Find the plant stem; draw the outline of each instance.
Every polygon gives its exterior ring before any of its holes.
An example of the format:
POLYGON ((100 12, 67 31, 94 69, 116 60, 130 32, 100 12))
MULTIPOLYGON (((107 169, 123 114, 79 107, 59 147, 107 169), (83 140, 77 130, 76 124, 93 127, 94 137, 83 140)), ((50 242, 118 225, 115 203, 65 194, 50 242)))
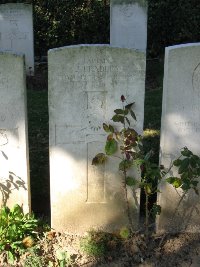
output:
POLYGON ((124 182, 123 184, 124 192, 126 207, 127 214, 129 222, 129 227, 130 225, 131 232, 133 232, 133 225, 131 215, 130 208, 129 204, 127 190, 126 181, 127 173, 126 175, 126 170, 123 171, 124 177, 124 182))
MULTIPOLYGON (((184 191, 184 192, 179 201, 176 207, 176 208, 173 213, 169 221, 168 222, 167 226, 169 226, 173 221, 178 211, 180 205, 187 193, 187 191, 184 191)), ((168 233, 165 233, 162 238, 159 244, 159 246, 160 248, 164 240, 168 233)))
POLYGON ((148 239, 149 235, 149 213, 148 209, 149 197, 146 191, 145 192, 145 197, 146 195, 145 202, 145 236, 146 240, 148 239))
MULTIPOLYGON (((129 224, 131 232, 133 232, 133 225, 131 215, 130 207, 128 199, 127 188, 126 183, 127 173, 125 167, 123 171, 124 179, 124 193, 126 206, 127 214, 129 222, 129 224)), ((126 129, 125 114, 123 116, 124 118, 123 123, 123 127, 124 131, 126 129)), ((123 147, 125 147, 125 137, 123 132, 123 147)), ((123 104, 123 109, 125 112, 125 108, 123 104)), ((123 155, 123 160, 125 160, 125 158, 123 155)))

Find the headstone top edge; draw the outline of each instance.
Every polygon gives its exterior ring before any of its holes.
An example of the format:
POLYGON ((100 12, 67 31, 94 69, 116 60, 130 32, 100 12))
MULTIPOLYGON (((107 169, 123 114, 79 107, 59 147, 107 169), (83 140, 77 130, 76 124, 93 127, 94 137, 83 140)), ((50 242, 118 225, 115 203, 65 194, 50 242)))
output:
POLYGON ((121 5, 125 4, 126 5, 131 4, 135 5, 133 4, 138 4, 143 7, 147 7, 148 3, 147 0, 111 0, 111 5, 121 5))
POLYGON ((23 58, 21 59, 25 58, 25 55, 21 53, 17 53, 11 52, 1 51, 0 49, 0 56, 4 56, 4 55, 16 57, 21 58, 23 58))
POLYGON ((168 52, 168 51, 182 48, 187 48, 188 47, 189 48, 194 47, 198 47, 199 46, 200 48, 200 42, 195 42, 197 43, 189 43, 176 45, 165 47, 165 51, 168 52))
POLYGON ((9 6, 9 7, 12 6, 10 7, 15 6, 21 7, 20 6, 30 7, 34 6, 30 3, 3 3, 5 4, 0 4, 0 7, 9 6))
POLYGON ((75 45, 65 46, 57 48, 51 49, 48 51, 48 55, 49 54, 56 52, 61 51, 68 49, 75 48, 73 49, 86 48, 92 47, 97 48, 109 48, 110 50, 115 49, 127 51, 134 52, 141 54, 146 54, 145 51, 141 51, 137 49, 129 48, 125 48, 117 46, 113 46, 106 44, 81 44, 79 45, 75 45))

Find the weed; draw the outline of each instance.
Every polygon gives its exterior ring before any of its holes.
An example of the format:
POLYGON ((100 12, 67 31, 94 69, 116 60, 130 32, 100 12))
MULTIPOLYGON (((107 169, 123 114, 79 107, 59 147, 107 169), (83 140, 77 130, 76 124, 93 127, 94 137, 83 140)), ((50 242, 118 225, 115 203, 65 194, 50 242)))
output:
POLYGON ((107 253, 113 249, 115 249, 119 241, 117 237, 109 233, 105 233, 105 232, 90 230, 87 234, 87 236, 83 237, 80 242, 80 249, 85 253, 90 256, 97 257, 97 258, 100 257, 107 255, 107 253))
POLYGON ((24 267, 45 267, 46 265, 45 261, 43 257, 39 255, 38 250, 36 248, 32 248, 30 251, 29 255, 26 258, 24 262, 24 267))
POLYGON ((92 162, 93 165, 103 164, 107 159, 108 156, 113 156, 119 149, 121 162, 119 164, 119 171, 122 172, 124 181, 123 184, 125 199, 130 228, 132 231, 133 225, 129 204, 127 197, 127 186, 131 187, 132 190, 134 190, 138 187, 144 190, 145 194, 145 234, 148 238, 149 218, 151 214, 157 215, 160 214, 161 209, 159 205, 154 204, 152 211, 149 211, 149 197, 157 192, 157 186, 158 182, 162 179, 162 172, 157 164, 151 163, 150 159, 152 156, 152 149, 148 153, 144 153, 142 143, 143 139, 131 126, 130 120, 131 116, 133 120, 136 121, 136 116, 132 109, 134 103, 132 103, 125 105, 126 98, 122 95, 121 98, 122 105, 122 109, 118 109, 114 110, 115 115, 112 117, 112 121, 122 124, 121 130, 120 131, 116 129, 111 125, 103 124, 103 129, 108 133, 107 140, 105 146, 105 153, 100 153, 95 156, 92 162), (141 181, 139 181, 134 177, 128 175, 128 171, 132 168, 136 168, 136 167, 140 168, 141 172, 141 181))
POLYGON ((119 236, 124 239, 128 239, 130 236, 130 232, 128 228, 126 227, 124 227, 120 229, 119 236))
POLYGON ((23 209, 19 205, 15 205, 11 210, 7 207, 3 207, 0 211, 0 252, 6 251, 7 255, 8 261, 12 263, 15 259, 17 257, 21 254, 28 248, 32 247, 34 244, 36 236, 36 232, 38 225, 38 221, 33 215, 29 214, 24 214, 23 209))
POLYGON ((59 267, 65 267, 66 265, 70 265, 71 261, 70 254, 62 248, 61 248, 57 250, 55 255, 59 265, 59 267))

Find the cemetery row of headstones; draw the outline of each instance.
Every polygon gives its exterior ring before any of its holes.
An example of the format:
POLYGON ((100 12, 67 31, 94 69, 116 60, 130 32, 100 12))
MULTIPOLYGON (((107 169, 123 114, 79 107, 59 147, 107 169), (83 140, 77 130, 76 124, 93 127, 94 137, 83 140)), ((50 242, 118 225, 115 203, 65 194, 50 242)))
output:
MULTIPOLYGON (((52 226, 57 229, 65 229, 82 232, 92 227, 102 228, 106 230, 112 230, 128 224, 123 197, 122 182, 116 167, 118 159, 114 158, 101 167, 91 166, 92 159, 97 152, 103 152, 105 136, 102 126, 103 122, 110 122, 113 110, 119 107, 120 102, 119 98, 123 94, 129 101, 135 101, 135 112, 138 119, 135 126, 138 132, 142 132, 143 120, 145 69, 145 54, 136 50, 117 47, 88 45, 89 46, 72 46, 49 50, 49 103, 50 143, 50 170, 51 192, 52 226)), ((199 155, 199 117, 200 51, 200 44, 189 44, 166 48, 162 121, 161 138, 161 152, 160 161, 165 167, 169 167, 173 159, 177 157, 180 149, 185 146, 199 155)), ((28 170, 26 103, 24 69, 24 58, 10 53, 0 53, 0 78, 1 110, 0 115, 1 125, 0 184, 2 196, 1 203, 11 205, 18 203, 22 204, 27 212, 30 208, 30 192, 28 170)), ((199 197, 191 191, 181 204, 180 209, 173 221, 173 230, 179 231, 182 224, 187 231, 199 231, 199 197), (188 225, 183 225, 184 221, 188 225)), ((162 184, 158 202, 163 207, 157 223, 158 231, 169 227, 168 220, 180 198, 181 191, 177 192, 170 185, 162 184)), ((128 197, 131 205, 136 230, 138 226, 139 212, 139 192, 136 192, 137 202, 130 193, 128 197)), ((171 172, 176 175, 172 168, 171 172)))
MULTIPOLYGON (((34 74, 34 58, 33 35, 33 9, 31 4, 15 3, 9 3, 7 4, 0 4, 0 50, 5 51, 25 54, 26 72, 29 76, 34 74)), ((145 0, 131 0, 127 2, 127 0, 111 0, 110 17, 110 44, 113 46, 128 48, 134 48, 142 51, 146 51, 147 35, 147 4, 145 0)))
MULTIPOLYGON (((129 102, 134 101, 137 120, 135 127, 142 134, 144 111, 145 67, 146 33, 146 6, 143 1, 131 1, 126 5, 121 1, 114 1, 111 10, 111 46, 101 45, 86 45, 72 46, 50 50, 48 58, 49 62, 49 113, 51 202, 52 228, 81 232, 93 227, 113 230, 122 226, 128 225, 121 178, 116 167, 119 161, 115 158, 100 167, 91 166, 92 159, 97 152, 103 152, 105 136, 102 126, 103 121, 109 123, 114 109, 119 108, 122 93, 129 102), (121 31, 121 37, 125 32, 125 28, 135 24, 135 15, 140 13, 137 27, 133 28, 135 38, 132 39, 133 34, 128 34, 118 39, 117 30, 121 31), (143 28, 144 34, 138 35, 138 27, 143 28), (115 20, 116 13, 117 15, 122 20, 115 20)), ((32 29, 30 17, 26 12, 32 12, 29 5, 25 5, 25 13, 22 4, 15 6, 11 4, 0 6, 0 20, 8 26, 0 27, 0 48, 7 48, 8 52, 0 53, 0 85, 1 103, 0 117, 1 127, 0 179, 1 203, 11 206, 16 203, 23 204, 25 212, 30 210, 30 192, 28 162, 28 152, 24 60, 23 56, 7 53, 13 50, 19 52, 17 49, 23 41, 32 40, 32 29), (22 25, 28 25, 28 29, 23 29, 22 25)), ((160 161, 165 167, 169 167, 172 161, 178 154, 180 148, 187 146, 198 154, 199 114, 199 97, 200 71, 199 62, 200 48, 199 43, 166 48, 161 143, 161 152, 160 161)), ((199 209, 199 198, 194 194, 188 194, 181 204, 173 229, 179 230, 180 222, 187 222, 185 229, 189 225, 188 231, 197 231, 199 227, 198 219, 199 209)), ((173 214, 174 207, 179 201, 181 192, 174 191, 171 186, 163 184, 158 200, 162 207, 162 212, 157 222, 158 230, 169 228, 168 218, 173 214)), ((140 194, 139 189, 134 196, 128 191, 128 198, 135 224, 135 229, 138 229, 140 194)), ((29 50, 25 52, 26 57, 26 73, 33 69, 33 63, 28 55, 33 59, 33 54, 29 50)))

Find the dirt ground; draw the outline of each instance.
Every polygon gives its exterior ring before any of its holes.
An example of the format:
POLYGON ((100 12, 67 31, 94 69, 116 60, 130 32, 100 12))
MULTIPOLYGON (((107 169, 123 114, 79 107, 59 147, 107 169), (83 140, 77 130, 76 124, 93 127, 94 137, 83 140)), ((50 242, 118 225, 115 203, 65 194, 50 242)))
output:
POLYGON ((163 235, 154 235, 146 242, 143 234, 133 234, 129 239, 120 239, 117 237, 111 237, 107 238, 107 251, 101 256, 90 256, 82 250, 80 244, 83 237, 76 235, 72 235, 64 233, 49 232, 40 242, 38 246, 40 252, 39 253, 40 257, 44 259, 46 263, 36 265, 36 263, 32 265, 26 265, 24 259, 31 255, 31 251, 23 255, 20 260, 16 261, 13 265, 6 264, 4 255, 2 254, 0 258, 0 267, 31 267, 45 267, 52 266, 58 267, 62 266, 69 267, 77 267, 81 266, 88 267, 130 267, 134 266, 141 267, 173 267, 177 266, 186 267, 200 267, 200 234, 184 233, 173 235, 167 235, 163 240, 163 235), (68 258, 65 265, 59 265, 59 261, 55 259, 59 257, 57 256, 58 249, 67 252, 68 258), (52 265, 48 265, 50 261, 52 265), (161 245, 159 244, 163 241, 161 245))
POLYGON ((195 267, 200 266, 200 234, 183 233, 175 235, 167 235, 160 247, 159 245, 163 237, 164 236, 155 235, 146 243, 142 234, 134 234, 131 238, 115 243, 111 241, 108 251, 104 257, 96 258, 87 256, 82 252, 80 250, 80 237, 76 236, 71 236, 66 234, 62 234, 62 241, 66 242, 67 249, 73 257, 74 261, 71 266, 76 266, 95 267, 100 266, 105 267, 109 266, 112 267, 116 266, 123 267, 135 266, 140 267, 173 267, 177 266, 186 267, 195 267))
MULTIPOLYGON (((155 236, 146 244, 145 240, 143 235, 135 234, 132 238, 119 242, 119 244, 115 244, 111 243, 110 245, 108 254, 106 256, 99 259, 95 259, 87 256, 82 253, 79 248, 80 239, 76 237, 77 238, 72 239, 71 236, 66 236, 69 241, 71 240, 71 247, 76 248, 76 256, 75 265, 80 266, 121 266, 157 266, 161 267, 166 266, 172 267, 173 266, 191 266, 200 256, 200 235, 194 234, 182 234, 175 236, 167 236, 163 243, 159 249, 159 244, 163 236, 155 236)), ((200 257, 198 266, 200 266, 200 257)))

